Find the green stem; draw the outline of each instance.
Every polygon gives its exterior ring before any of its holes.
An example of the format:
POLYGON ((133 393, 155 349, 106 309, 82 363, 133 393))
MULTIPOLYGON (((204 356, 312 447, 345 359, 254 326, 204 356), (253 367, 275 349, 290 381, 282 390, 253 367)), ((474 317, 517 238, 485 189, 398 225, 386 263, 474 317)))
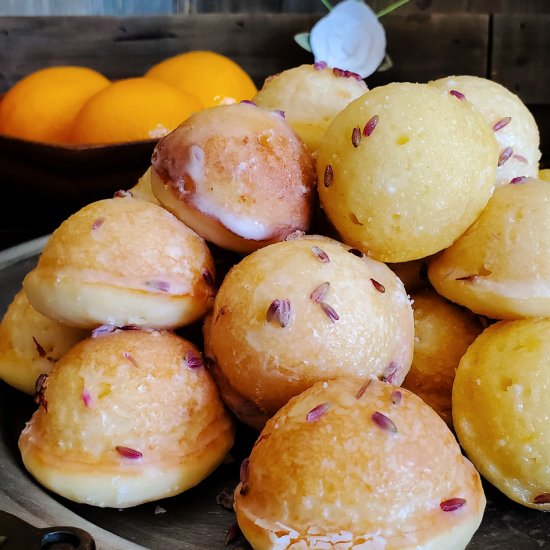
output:
POLYGON ((321 0, 321 2, 327 9, 327 10, 331 11, 333 7, 328 0, 321 0))
POLYGON ((376 14, 378 18, 380 18, 392 12, 400 7, 405 4, 409 2, 409 0, 397 0, 391 4, 387 7, 381 10, 376 14))

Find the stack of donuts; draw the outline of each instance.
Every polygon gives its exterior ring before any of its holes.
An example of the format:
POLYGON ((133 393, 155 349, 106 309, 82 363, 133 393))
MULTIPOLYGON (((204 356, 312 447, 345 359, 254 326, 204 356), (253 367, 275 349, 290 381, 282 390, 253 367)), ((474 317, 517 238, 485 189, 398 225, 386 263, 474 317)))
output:
POLYGON ((19 446, 25 467, 42 485, 71 500, 120 509, 180 493, 200 482, 222 462, 232 446, 236 427, 242 422, 259 432, 251 452, 242 464, 234 504, 240 529, 255 549, 335 548, 365 550, 465 548, 483 518, 485 499, 479 472, 516 502, 542 510, 550 508, 550 432, 545 394, 550 387, 550 259, 550 185, 538 178, 540 153, 537 125, 520 98, 494 82, 472 76, 455 76, 428 83, 394 83, 369 90, 353 73, 305 64, 267 79, 254 101, 214 107, 195 114, 157 144, 149 170, 134 188, 88 205, 71 216, 53 233, 0 325, 0 378, 35 397, 39 406, 21 434, 19 446), (187 326, 201 324, 202 338, 184 339, 187 326))

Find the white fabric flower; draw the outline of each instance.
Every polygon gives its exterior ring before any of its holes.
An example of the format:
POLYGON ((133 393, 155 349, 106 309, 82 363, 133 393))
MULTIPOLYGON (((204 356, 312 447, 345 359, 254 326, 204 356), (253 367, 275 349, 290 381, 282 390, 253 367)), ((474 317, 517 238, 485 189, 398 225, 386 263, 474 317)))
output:
POLYGON ((310 44, 316 62, 324 61, 330 66, 354 72, 364 78, 372 74, 378 68, 385 56, 386 42, 385 32, 375 13, 361 0, 344 0, 335 6, 328 15, 319 20, 312 28, 310 36, 310 44))

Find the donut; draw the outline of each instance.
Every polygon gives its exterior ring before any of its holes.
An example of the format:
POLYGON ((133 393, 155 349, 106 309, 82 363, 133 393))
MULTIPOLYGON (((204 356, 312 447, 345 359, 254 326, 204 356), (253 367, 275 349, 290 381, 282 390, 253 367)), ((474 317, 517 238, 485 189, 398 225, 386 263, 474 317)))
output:
POLYGON ((550 258, 548 254, 550 247, 550 188, 546 182, 532 178, 527 178, 512 184, 498 187, 482 214, 454 244, 430 262, 427 275, 437 292, 452 301, 465 306, 474 312, 496 319, 516 319, 534 316, 550 316, 550 258))
POLYGON ((461 445, 482 476, 512 500, 529 508, 550 511, 550 435, 548 394, 550 390, 550 372, 548 368, 550 360, 550 319, 533 319, 501 321, 489 327, 475 340, 461 360, 456 373, 452 396, 454 426, 461 445))
POLYGON ((173 132, 159 141, 153 153, 151 180, 153 192, 161 204, 207 240, 223 248, 241 253, 248 253, 265 245, 282 240, 296 231, 307 231, 312 219, 315 203, 315 171, 313 159, 304 144, 279 113, 263 110, 248 102, 216 107, 194 114, 173 132))
POLYGON ((213 286, 214 266, 212 258, 204 240, 161 207, 151 203, 126 196, 106 199, 89 204, 63 222, 47 242, 36 268, 25 277, 24 288, 30 303, 42 314, 67 324, 91 329, 103 323, 120 326, 133 325, 161 328, 172 328, 188 324, 204 314, 214 294, 213 286))
POLYGON ((498 160, 498 148, 493 132, 487 125, 484 118, 467 103, 440 89, 426 84, 394 83, 372 89, 351 103, 336 116, 324 135, 317 157, 318 187, 321 205, 344 242, 369 252, 372 257, 381 261, 395 263, 423 258, 450 246, 480 214, 494 190, 498 160))
POLYGON ((240 529, 255 550, 327 548, 351 549, 448 550, 463 550, 480 524, 485 506, 485 499, 478 472, 462 454, 456 439, 438 415, 419 398, 407 390, 375 380, 362 381, 351 378, 342 378, 325 382, 319 382, 287 403, 266 425, 241 468, 241 481, 235 491, 235 508, 240 529))
POLYGON ((282 110, 285 114, 286 120, 301 138, 311 151, 316 151, 320 144, 324 133, 335 115, 345 108, 350 102, 364 94, 368 89, 364 81, 350 76, 344 71, 332 69, 321 63, 313 65, 304 64, 284 71, 268 78, 253 100, 259 106, 267 109, 282 110))
POLYGON ((532 114, 519 97, 500 84, 485 78, 465 75, 447 77, 429 82, 429 84, 460 95, 472 104, 482 115, 493 132, 499 147, 499 159, 497 171, 496 186, 507 184, 516 177, 526 176, 537 177, 538 165, 541 155, 539 147, 540 141, 538 126, 532 114))
POLYGON ((32 395, 35 391, 35 384, 40 374, 48 374, 59 359, 75 344, 89 335, 89 331, 67 326, 48 318, 37 312, 29 303, 23 290, 19 290, 8 308, 0 325, 0 379, 19 390, 32 395))
POLYGON ((413 316, 408 297, 401 282, 387 266, 354 249, 326 237, 305 236, 265 247, 244 258, 226 276, 215 299, 212 312, 204 322, 204 338, 205 352, 226 403, 243 422, 258 428, 293 396, 299 394, 317 381, 350 375, 365 378, 378 377, 400 384, 410 367, 413 349, 413 316))
POLYGON ((454 376, 460 360, 470 345, 483 330, 483 326, 479 318, 467 310, 449 302, 431 289, 426 289, 411 296, 414 315, 414 331, 415 335, 413 361, 402 385, 419 396, 439 414, 451 428, 452 426, 451 399, 454 376))
POLYGON ((133 187, 128 190, 134 198, 151 202, 156 204, 160 204, 156 197, 154 195, 151 188, 151 167, 149 167, 143 175, 133 187))
POLYGON ((70 350, 56 365, 39 390, 40 406, 24 429, 18 442, 24 466, 43 486, 68 499, 97 506, 123 508, 181 493, 204 479, 223 459, 233 443, 233 425, 218 396, 216 387, 203 366, 200 352, 187 341, 169 332, 116 329, 82 341, 70 350))

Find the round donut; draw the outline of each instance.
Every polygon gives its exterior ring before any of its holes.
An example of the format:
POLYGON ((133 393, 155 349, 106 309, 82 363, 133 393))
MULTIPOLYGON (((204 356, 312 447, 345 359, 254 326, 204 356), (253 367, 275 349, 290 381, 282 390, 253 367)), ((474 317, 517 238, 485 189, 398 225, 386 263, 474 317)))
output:
POLYGON ((516 183, 499 187, 480 216, 454 244, 430 262, 428 273, 429 279, 439 294, 480 314, 497 319, 515 319, 534 316, 550 316, 550 214, 550 187, 547 182, 528 178, 516 183))
POLYGON ((39 391, 41 405, 25 428, 19 440, 19 446, 24 465, 42 485, 71 500, 98 506, 122 508, 178 494, 195 485, 207 476, 223 459, 233 443, 233 426, 217 393, 216 386, 202 365, 201 355, 191 343, 168 332, 117 329, 112 332, 82 341, 74 347, 57 363, 39 391))
POLYGON ((375 259, 393 263, 419 259, 435 253, 451 245, 479 215, 494 191, 498 158, 497 143, 484 118, 467 103, 438 88, 425 84, 394 83, 372 89, 351 103, 335 117, 325 134, 317 158, 318 187, 321 205, 344 242, 365 250, 375 259))
POLYGON ((88 328, 104 324, 173 328, 187 324, 202 316, 212 300, 214 267, 213 260, 204 240, 160 206, 126 196, 91 203, 64 221, 47 243, 36 267, 24 280, 24 288, 30 302, 41 314, 71 325, 88 328))
POLYGON ((313 159, 304 144, 280 114, 264 110, 250 103, 218 106, 195 114, 173 132, 159 141, 153 154, 151 180, 153 192, 161 204, 207 240, 223 248, 242 253, 248 253, 269 243, 280 241, 297 230, 308 231, 313 215, 315 200, 315 172, 313 159))
POLYGON ((138 199, 147 201, 156 204, 160 204, 158 200, 154 195, 152 191, 151 184, 151 167, 149 167, 143 175, 133 187, 128 190, 132 197, 138 199))
POLYGON ((499 83, 480 77, 465 75, 450 76, 428 83, 431 85, 460 94, 480 112, 493 132, 499 146, 499 158, 496 182, 497 186, 507 184, 516 177, 526 176, 537 177, 538 165, 541 155, 539 148, 540 139, 537 124, 533 116, 521 99, 499 83))
POLYGON ((448 425, 452 428, 451 398, 453 382, 459 362, 469 346, 482 331, 483 326, 479 318, 467 310, 449 302, 430 289, 427 289, 412 295, 415 339, 412 365, 402 385, 420 397, 438 413, 448 425))
POLYGON ((258 106, 273 110, 278 109, 284 111, 286 120, 301 138, 311 151, 317 150, 324 134, 332 119, 352 101, 368 91, 367 86, 363 80, 345 76, 347 72, 331 69, 322 64, 302 65, 284 71, 267 79, 261 89, 253 99, 258 106))
POLYGON ((375 376, 400 384, 410 367, 413 348, 413 322, 412 309, 402 283, 387 266, 366 256, 362 252, 325 237, 305 236, 265 247, 246 257, 229 272, 219 289, 211 315, 205 320, 204 331, 205 351, 227 404, 242 421, 258 428, 293 396, 303 391, 317 381, 350 375, 367 378, 375 376))
POLYGON ((323 548, 355 549, 359 548, 413 550, 463 550, 480 524, 485 506, 485 498, 478 473, 463 455, 453 435, 436 413, 414 394, 397 386, 373 380, 365 381, 342 378, 326 382, 319 382, 284 406, 266 425, 250 454, 241 467, 241 482, 235 490, 235 508, 240 528, 255 550, 323 548))
POLYGON ((474 342, 461 360, 455 378, 452 397, 454 427, 461 444, 470 459, 484 477, 512 500, 530 508, 550 511, 550 435, 548 394, 550 390, 550 358, 550 319, 525 319, 516 321, 501 321, 487 328, 474 342))
POLYGON ((89 335, 88 331, 68 326, 48 318, 37 312, 29 303, 23 290, 19 290, 7 310, 0 325, 0 379, 19 390, 32 395, 35 391, 35 385, 38 377, 42 374, 48 374, 59 359, 75 344, 89 335))

